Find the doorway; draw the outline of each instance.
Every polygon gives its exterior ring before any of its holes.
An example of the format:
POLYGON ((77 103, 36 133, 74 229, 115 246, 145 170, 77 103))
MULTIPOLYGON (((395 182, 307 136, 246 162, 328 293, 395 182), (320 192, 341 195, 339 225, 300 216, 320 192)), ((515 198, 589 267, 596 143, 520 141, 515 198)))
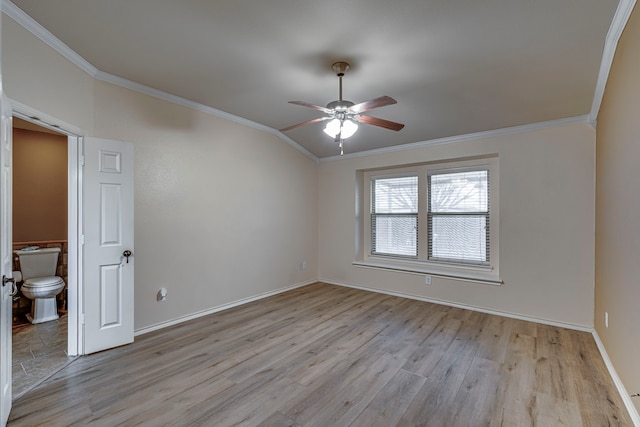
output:
MULTIPOLYGON (((20 103, 8 100, 12 105, 6 111, 12 111, 13 117, 66 136, 67 140, 67 194, 68 198, 67 213, 67 312, 67 356, 78 356, 130 343, 134 338, 133 319, 133 271, 135 262, 133 240, 133 144, 126 142, 87 137, 81 137, 86 131, 20 103), (91 286, 86 289, 83 284, 88 275, 91 286), (121 230, 122 234, 114 234, 114 230, 121 230), (84 234, 84 227, 88 227, 89 233, 84 234), (85 310, 85 305, 94 309, 85 310), (91 338, 87 344, 86 336, 91 338)), ((6 248, 5 253, 10 255, 12 239, 7 238, 3 243, 6 248)), ((11 189, 5 190, 5 195, 9 193, 9 201, 3 206, 11 206, 11 189)), ((4 390, 10 389, 11 381, 4 383, 4 390)), ((10 329, 11 319, 8 315, 5 324, 10 329)), ((11 265, 4 265, 4 271, 11 272, 11 265)), ((11 137, 9 137, 7 151, 11 152, 11 137)), ((10 116, 7 128, 12 135, 10 116)), ((5 222, 11 224, 11 214, 5 222)), ((2 369, 10 369, 9 362, 2 369)), ((11 171, 11 164, 6 162, 7 167, 11 171)), ((11 304, 10 297, 5 302, 11 304)), ((8 262, 12 256, 6 256, 8 262)))
MULTIPOLYGON (((14 399, 19 397, 74 359, 68 352, 68 274, 68 145, 67 136, 18 117, 13 117, 13 250, 54 248, 59 251, 57 265, 52 273, 64 280, 64 287, 55 298, 55 310, 60 318, 32 324, 31 309, 34 302, 20 291, 14 298, 12 313, 13 321, 12 336, 13 346, 12 383, 14 399)), ((20 271, 19 258, 14 255, 14 271, 20 271)))

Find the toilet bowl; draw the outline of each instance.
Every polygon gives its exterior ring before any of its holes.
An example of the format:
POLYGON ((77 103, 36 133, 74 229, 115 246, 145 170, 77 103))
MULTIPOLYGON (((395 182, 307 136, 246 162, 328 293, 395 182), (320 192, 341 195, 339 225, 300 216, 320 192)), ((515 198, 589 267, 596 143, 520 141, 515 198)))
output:
POLYGON ((46 249, 28 250, 29 251, 22 250, 14 251, 19 258, 21 275, 24 282, 21 288, 22 295, 32 300, 31 313, 27 315, 28 320, 33 324, 45 322, 58 319, 56 296, 64 289, 65 283, 61 277, 55 276, 56 272, 60 248, 44 248, 46 249))

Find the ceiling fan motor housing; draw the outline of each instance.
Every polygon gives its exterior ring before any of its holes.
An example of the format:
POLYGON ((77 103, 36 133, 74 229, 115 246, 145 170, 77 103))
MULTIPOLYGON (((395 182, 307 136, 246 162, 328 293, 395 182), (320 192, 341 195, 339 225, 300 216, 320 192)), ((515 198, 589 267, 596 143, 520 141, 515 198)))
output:
POLYGON ((338 111, 344 111, 355 104, 353 102, 345 100, 335 100, 326 105, 328 109, 332 109, 338 111))

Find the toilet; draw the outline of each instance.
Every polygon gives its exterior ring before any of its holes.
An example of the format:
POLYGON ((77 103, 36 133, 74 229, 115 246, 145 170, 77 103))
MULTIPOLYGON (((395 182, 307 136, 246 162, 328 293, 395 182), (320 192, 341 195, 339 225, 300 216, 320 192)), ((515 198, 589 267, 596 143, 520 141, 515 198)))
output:
POLYGON ((58 319, 56 296, 64 289, 65 283, 61 277, 55 275, 57 267, 60 248, 46 248, 34 250, 18 250, 14 253, 19 257, 21 274, 23 282, 21 289, 22 294, 29 299, 33 300, 31 309, 31 313, 27 315, 28 320, 33 324, 46 322, 58 319))

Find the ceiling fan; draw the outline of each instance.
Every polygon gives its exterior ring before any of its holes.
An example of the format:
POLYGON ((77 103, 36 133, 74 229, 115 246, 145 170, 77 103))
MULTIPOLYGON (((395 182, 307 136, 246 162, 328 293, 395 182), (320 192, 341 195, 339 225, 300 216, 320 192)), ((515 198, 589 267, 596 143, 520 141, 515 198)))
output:
POLYGON ((382 119, 362 114, 373 109, 398 103, 392 98, 387 96, 383 96, 357 104, 347 100, 342 100, 342 78, 350 66, 347 62, 340 61, 333 64, 332 69, 337 75, 339 79, 339 99, 331 102, 324 107, 301 101, 290 101, 289 103, 317 110, 325 113, 327 116, 310 120, 280 129, 280 131, 286 131, 303 126, 324 121, 330 120, 324 130, 324 132, 335 139, 335 142, 339 142, 340 154, 343 155, 343 140, 350 137, 357 131, 358 127, 357 123, 369 124, 396 131, 400 130, 405 126, 403 124, 382 119))

